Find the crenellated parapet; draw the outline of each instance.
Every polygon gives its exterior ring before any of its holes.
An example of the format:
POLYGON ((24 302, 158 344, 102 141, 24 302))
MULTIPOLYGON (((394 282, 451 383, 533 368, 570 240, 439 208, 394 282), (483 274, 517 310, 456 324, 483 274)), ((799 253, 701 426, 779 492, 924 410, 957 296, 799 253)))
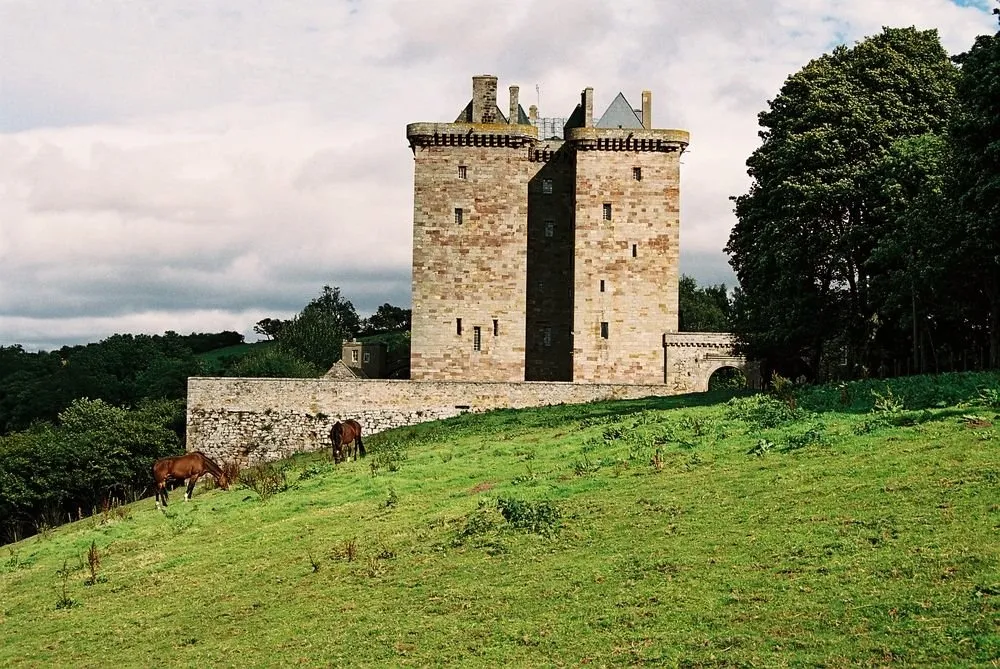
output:
POLYGON ((721 332, 668 332, 663 334, 663 345, 673 347, 718 348, 726 348, 731 349, 735 346, 736 340, 733 334, 721 332))
POLYGON ((418 147, 437 146, 503 147, 519 148, 534 144, 537 140, 537 128, 529 124, 477 123, 417 123, 407 124, 407 137, 412 151, 418 147))
POLYGON ((588 151, 592 150, 607 151, 652 152, 683 152, 689 144, 690 135, 687 130, 669 129, 604 128, 591 126, 587 127, 567 128, 565 134, 566 141, 571 143, 577 150, 588 151))

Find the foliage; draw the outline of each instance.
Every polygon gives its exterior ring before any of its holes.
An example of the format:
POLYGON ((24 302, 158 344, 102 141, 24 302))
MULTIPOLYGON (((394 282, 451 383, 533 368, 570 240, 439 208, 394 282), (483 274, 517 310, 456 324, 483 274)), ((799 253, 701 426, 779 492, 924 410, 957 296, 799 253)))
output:
POLYGON ((725 405, 725 414, 728 419, 741 421, 753 428, 760 429, 767 429, 777 427, 796 419, 798 413, 790 407, 787 402, 765 394, 755 394, 745 397, 732 398, 725 405))
POLYGON ((257 493, 262 502, 266 502, 276 494, 283 492, 289 489, 286 473, 286 467, 279 464, 267 463, 241 470, 237 482, 242 486, 257 493))
POLYGON ((313 364, 297 357, 294 353, 287 349, 273 346, 256 348, 233 362, 226 372, 227 376, 246 377, 291 378, 315 378, 321 376, 323 372, 313 364))
POLYGON ((156 459, 181 452, 180 438, 173 428, 178 421, 183 421, 184 408, 182 403, 174 401, 149 401, 132 410, 115 407, 101 400, 75 400, 59 417, 59 425, 37 425, 30 430, 0 438, 0 537, 26 536, 43 521, 65 522, 68 516, 75 518, 96 512, 109 498, 136 499, 148 489, 151 466, 156 459))
POLYGON ((511 497, 499 497, 497 501, 497 506, 502 516, 511 526, 534 533, 549 536, 558 530, 561 517, 561 512, 557 505, 548 500, 529 501, 511 497))
POLYGON ((386 303, 377 308, 376 312, 369 317, 361 321, 360 335, 365 336, 381 333, 411 330, 412 310, 393 306, 386 303))
POLYGON ((958 112, 953 122, 951 136, 956 156, 955 162, 956 196, 959 212, 958 236, 961 243, 955 255, 961 258, 960 275, 969 299, 975 300, 980 309, 970 310, 971 317, 965 326, 981 327, 988 335, 989 367, 1000 367, 1000 31, 993 35, 979 36, 968 52, 955 58, 962 68, 957 87, 958 112))
POLYGON ((343 341, 355 335, 360 328, 360 320, 352 303, 341 296, 340 289, 336 287, 324 286, 321 295, 314 299, 277 334, 276 341, 282 350, 325 371, 341 357, 343 341))
POLYGON ((682 275, 679 282, 678 294, 679 310, 679 330, 689 332, 726 332, 730 330, 730 317, 731 305, 728 290, 724 284, 713 286, 699 287, 693 277, 682 275))
POLYGON ((0 436, 24 429, 39 421, 51 422, 75 400, 81 398, 100 399, 117 406, 135 407, 145 399, 179 400, 186 397, 187 377, 204 374, 207 367, 196 353, 220 346, 229 346, 242 342, 242 335, 234 332, 180 334, 168 330, 164 335, 142 335, 116 334, 96 343, 62 348, 58 351, 29 353, 20 346, 0 347, 0 436))
POLYGON ((269 340, 276 339, 280 333, 290 321, 286 320, 271 318, 265 318, 260 320, 255 324, 253 329, 255 333, 265 336, 269 340))
POLYGON ((851 47, 840 46, 790 76, 767 110, 759 115, 763 143, 747 161, 752 182, 750 192, 735 199, 738 220, 726 248, 741 285, 734 302, 734 328, 749 355, 769 361, 805 357, 813 373, 854 376, 878 369, 887 360, 900 358, 899 342, 907 343, 901 305, 911 303, 911 274, 897 272, 893 280, 878 286, 878 277, 914 257, 907 247, 917 232, 887 242, 903 215, 912 211, 922 182, 918 176, 895 188, 912 161, 924 160, 933 172, 934 162, 924 158, 942 145, 934 138, 945 134, 953 112, 957 72, 941 46, 936 30, 888 29, 851 47), (929 137, 911 150, 900 142, 929 137))

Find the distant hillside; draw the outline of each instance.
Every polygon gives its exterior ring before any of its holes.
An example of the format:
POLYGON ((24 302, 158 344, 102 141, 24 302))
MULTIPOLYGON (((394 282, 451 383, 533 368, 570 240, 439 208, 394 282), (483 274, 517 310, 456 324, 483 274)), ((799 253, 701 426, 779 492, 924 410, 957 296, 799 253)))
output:
POLYGON ((988 666, 1000 656, 1000 433, 1000 375, 967 374, 811 388, 784 398, 719 393, 461 416, 368 437, 368 458, 334 467, 323 453, 302 456, 256 474, 255 484, 202 491, 188 504, 177 489, 166 512, 155 511, 151 498, 13 545, 0 562, 0 667, 145 667, 155 658, 171 666, 527 666, 663 664, 669 666, 988 666))
POLYGON ((198 354, 198 358, 204 362, 206 366, 206 373, 209 375, 214 375, 219 373, 225 369, 227 361, 232 361, 243 357, 252 351, 265 349, 275 344, 273 341, 262 341, 253 343, 244 343, 215 349, 202 353, 198 354))

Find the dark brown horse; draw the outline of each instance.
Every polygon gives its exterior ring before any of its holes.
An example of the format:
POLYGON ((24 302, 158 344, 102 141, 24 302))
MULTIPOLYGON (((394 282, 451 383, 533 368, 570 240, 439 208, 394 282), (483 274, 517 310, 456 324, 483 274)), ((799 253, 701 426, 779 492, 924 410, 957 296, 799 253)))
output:
POLYGON ((361 434, 361 425, 355 420, 349 419, 334 424, 330 432, 330 437, 332 444, 332 456, 336 464, 342 462, 352 457, 357 461, 359 452, 361 457, 367 456, 361 434))
POLYGON ((185 501, 190 499, 197 480, 204 474, 208 474, 214 477, 221 488, 228 489, 229 481, 224 471, 211 459, 198 450, 184 455, 167 457, 157 460, 152 467, 152 472, 155 484, 156 507, 160 507, 161 499, 163 506, 167 506, 168 498, 167 483, 187 480, 188 484, 185 496, 185 501))

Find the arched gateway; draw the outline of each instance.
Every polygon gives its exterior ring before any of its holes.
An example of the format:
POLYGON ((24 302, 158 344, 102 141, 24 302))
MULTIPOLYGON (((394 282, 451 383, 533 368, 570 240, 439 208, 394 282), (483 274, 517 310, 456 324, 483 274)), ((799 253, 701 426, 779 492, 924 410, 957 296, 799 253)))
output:
POLYGON ((729 333, 689 332, 676 332, 663 334, 665 382, 672 393, 702 392, 708 390, 710 378, 716 371, 727 367, 741 370, 746 377, 748 386, 754 388, 760 388, 759 369, 756 363, 748 363, 745 358, 734 354, 734 337, 729 333))

